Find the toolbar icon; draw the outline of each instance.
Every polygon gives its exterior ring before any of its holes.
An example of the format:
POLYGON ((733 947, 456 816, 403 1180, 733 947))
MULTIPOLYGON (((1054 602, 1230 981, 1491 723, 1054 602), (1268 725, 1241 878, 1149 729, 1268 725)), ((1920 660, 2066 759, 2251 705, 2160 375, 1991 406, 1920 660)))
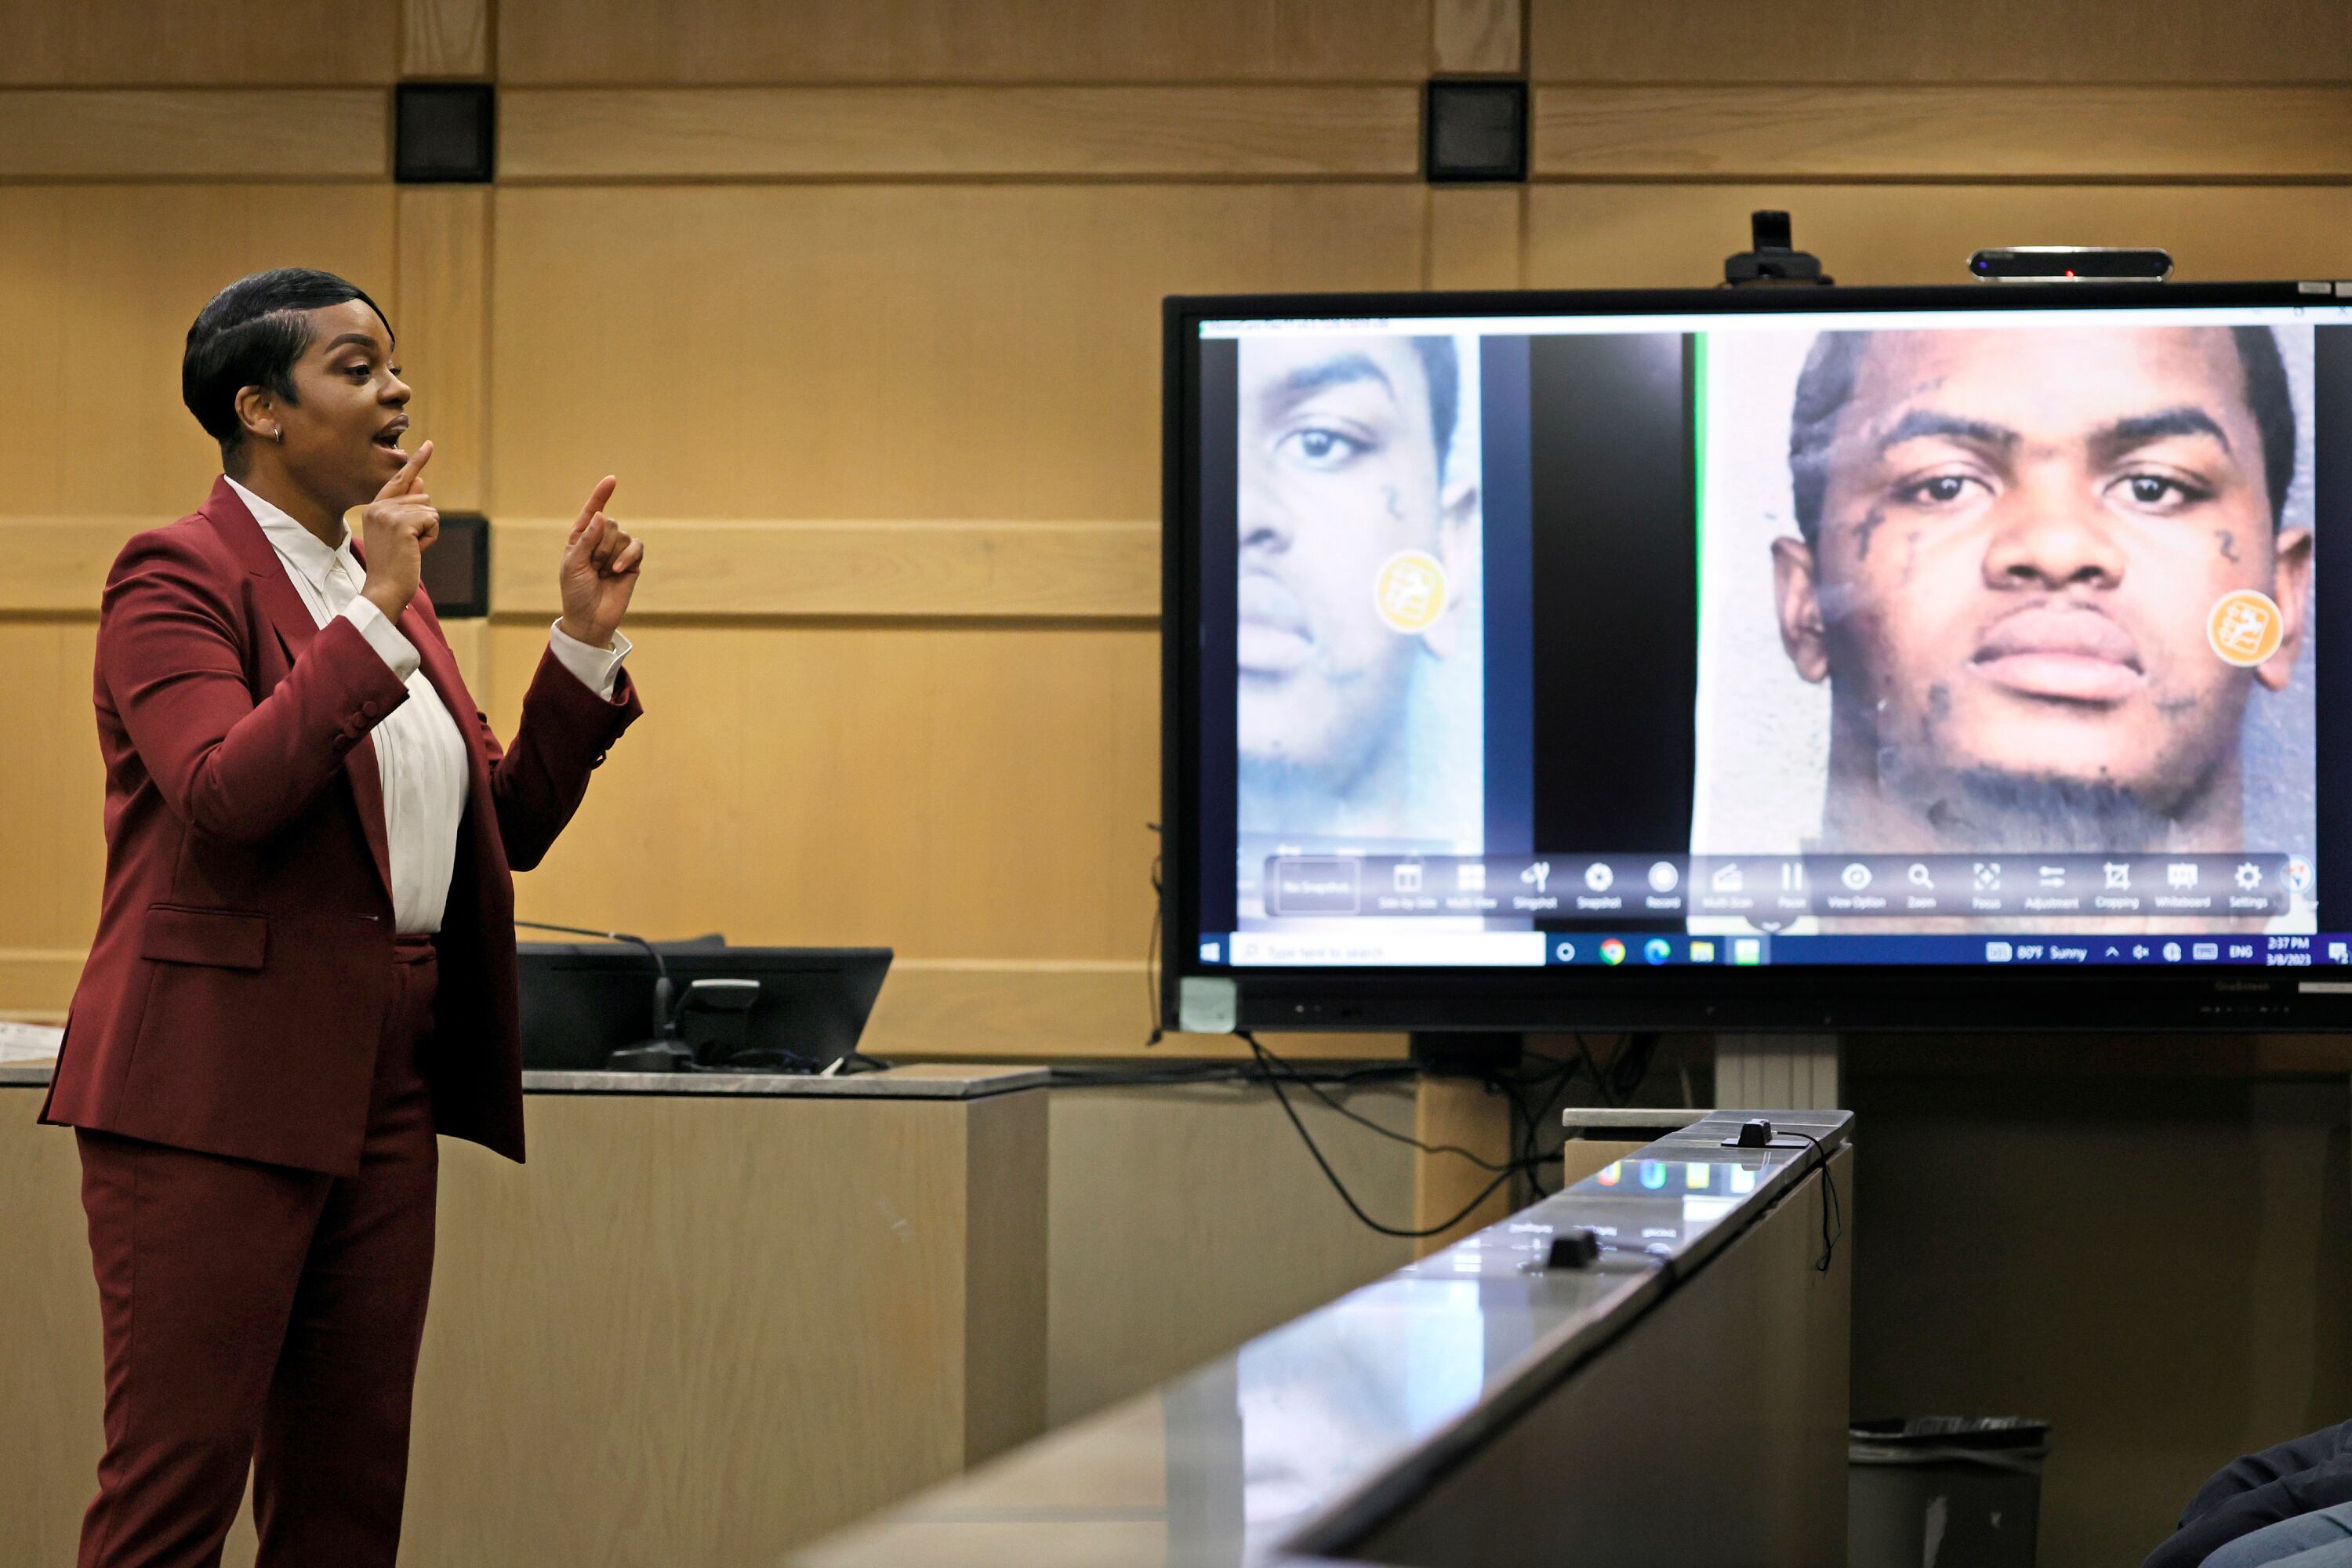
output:
POLYGON ((2263 879, 2262 868, 2254 862, 2247 861, 2239 863, 2234 871, 2235 884, 2241 891, 2251 892, 2259 888, 2263 879))
POLYGON ((2345 942, 2329 942, 2327 945, 2327 961, 2333 964, 2342 964, 2352 963, 2352 944, 2345 942))
POLYGON ((1841 874, 1841 879, 1848 889, 1858 892, 1867 888, 1873 879, 1870 868, 1859 861, 1850 863, 1844 867, 1841 874))
POLYGON ((1670 861, 1661 860, 1652 864, 1647 875, 1648 884, 1654 891, 1662 894, 1671 892, 1679 885, 1680 870, 1670 861))
POLYGON ((2062 865, 2045 865, 2037 867, 2039 884, 2044 889, 2062 889, 2066 884, 2066 868, 2062 865))
POLYGON ((1483 862, 1466 862, 1456 866, 1455 881, 1457 890, 1468 892, 1484 891, 1486 885, 1486 868, 1483 862))
POLYGON ((1782 891, 1790 893, 1802 893, 1806 888, 1806 869, 1802 861, 1789 861, 1782 864, 1780 868, 1780 884, 1782 891))
POLYGON ((2168 887, 2174 889, 2195 889, 2199 884, 2199 866, 2192 862, 2173 862, 2167 865, 2166 875, 2168 887))
POLYGON ((2001 884, 2001 870, 1999 862, 1987 861, 1973 863, 1973 883, 1975 889, 1980 892, 1998 890, 2001 884))
POLYGON ((1907 876, 1911 885, 1932 892, 1936 886, 1929 868, 1923 862, 1913 862, 1908 868, 1907 876))
POLYGON ((1744 876, 1741 867, 1736 862, 1716 867, 1710 876, 1711 889, 1718 893, 1738 893, 1744 891, 1744 876))
POLYGON ((1392 875, 1394 890, 1400 893, 1418 893, 1423 888, 1423 866, 1416 862, 1407 862, 1395 865, 1392 875))
POLYGON ((2181 945, 2176 942, 2168 942, 2164 943, 2161 950, 2164 960, 2168 963, 2179 963, 2182 956, 2181 945))
POLYGON ((2103 862, 2104 886, 2108 890, 2127 890, 2130 886, 2130 863, 2103 862))
POLYGON ((1549 861, 1538 861, 1531 864, 1521 872, 1519 879, 1524 883, 1531 885, 1538 895, 1544 893, 1551 868, 1549 861))
POLYGON ((1622 963, 1625 954, 1625 947, 1622 941, 1614 938, 1604 939, 1600 945, 1600 954, 1604 964, 1614 966, 1622 963))
POLYGON ((1755 965, 1762 963, 1762 952, 1761 938, 1734 938, 1733 948, 1733 961, 1736 965, 1755 965))
POLYGON ((2217 943, 2210 942, 2199 942, 2192 944, 2192 956, 2196 961, 2208 962, 2214 960, 2219 957, 2219 947, 2217 943))
POLYGON ((1605 891, 1612 885, 1613 872, 1606 863, 1595 862, 1589 866, 1584 874, 1584 881, 1591 890, 1597 893, 1605 891))
POLYGON ((1666 963, 1671 956, 1672 949, 1670 942, 1664 938, 1651 938, 1644 945, 1643 955, 1647 963, 1653 965, 1666 963))
POLYGON ((1710 963, 1716 961, 1717 952, 1716 943, 1709 940, 1693 940, 1689 947, 1689 961, 1695 963, 1710 963))

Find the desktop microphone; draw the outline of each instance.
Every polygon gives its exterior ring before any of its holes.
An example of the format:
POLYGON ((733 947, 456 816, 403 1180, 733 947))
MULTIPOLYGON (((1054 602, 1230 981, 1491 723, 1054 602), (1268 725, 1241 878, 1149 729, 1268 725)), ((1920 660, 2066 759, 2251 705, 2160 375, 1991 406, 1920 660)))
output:
POLYGON ((681 1038, 673 1005, 673 985, 663 956, 656 945, 638 935, 517 919, 515 926, 596 938, 640 945, 652 956, 657 971, 653 1005, 653 1035, 645 1040, 615 1049, 607 1058, 607 1070, 642 1072, 693 1071, 696 1067, 691 1048, 681 1038))

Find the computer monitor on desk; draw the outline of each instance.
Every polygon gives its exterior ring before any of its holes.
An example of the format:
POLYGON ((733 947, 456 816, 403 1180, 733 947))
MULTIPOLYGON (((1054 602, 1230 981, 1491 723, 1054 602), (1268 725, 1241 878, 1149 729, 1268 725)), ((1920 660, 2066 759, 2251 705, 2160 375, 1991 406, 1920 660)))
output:
MULTIPOLYGON (((892 950, 727 947, 720 938, 700 938, 691 942, 657 943, 678 1034, 699 1068, 817 1071, 855 1051, 892 959, 892 950), (746 981, 758 987, 748 1006, 740 1005, 746 981), (698 1005, 708 994, 716 1005, 698 1005)), ((646 949, 617 942, 521 943, 518 948, 524 1067, 535 1070, 604 1070, 614 1050, 640 1044, 657 1032, 654 1001, 658 965, 646 949)))

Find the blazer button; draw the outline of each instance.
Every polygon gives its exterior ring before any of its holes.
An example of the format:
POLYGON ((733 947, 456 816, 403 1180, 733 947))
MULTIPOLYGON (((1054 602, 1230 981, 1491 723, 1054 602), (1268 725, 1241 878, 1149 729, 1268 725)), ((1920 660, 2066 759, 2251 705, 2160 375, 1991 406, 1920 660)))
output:
POLYGON ((362 711, 366 717, 373 720, 380 716, 381 710, 381 705, 376 700, 367 700, 362 706, 362 711))

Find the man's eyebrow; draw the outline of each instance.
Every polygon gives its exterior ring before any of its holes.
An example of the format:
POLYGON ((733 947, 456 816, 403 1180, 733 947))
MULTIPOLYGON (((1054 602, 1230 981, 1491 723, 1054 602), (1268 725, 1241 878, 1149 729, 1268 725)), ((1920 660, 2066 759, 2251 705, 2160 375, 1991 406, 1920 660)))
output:
POLYGON ((2020 438, 2017 431, 1993 423, 1928 410, 1916 409, 1906 413, 1877 444, 1881 454, 1912 439, 1944 438, 1966 441, 2007 451, 2017 447, 2020 438))
POLYGON ((2141 447, 2169 437, 2201 435, 2212 437, 2227 453, 2231 449, 2227 436, 2217 421, 2200 406, 2182 405, 2143 416, 2136 416, 2115 421, 2094 436, 2091 446, 2103 459, 2111 460, 2141 447))
POLYGON ((1377 381, 1393 400, 1396 390, 1385 373, 1368 354, 1349 352, 1296 368, 1283 376, 1276 390, 1277 397, 1286 402, 1295 402, 1332 386, 1358 382, 1377 381))

